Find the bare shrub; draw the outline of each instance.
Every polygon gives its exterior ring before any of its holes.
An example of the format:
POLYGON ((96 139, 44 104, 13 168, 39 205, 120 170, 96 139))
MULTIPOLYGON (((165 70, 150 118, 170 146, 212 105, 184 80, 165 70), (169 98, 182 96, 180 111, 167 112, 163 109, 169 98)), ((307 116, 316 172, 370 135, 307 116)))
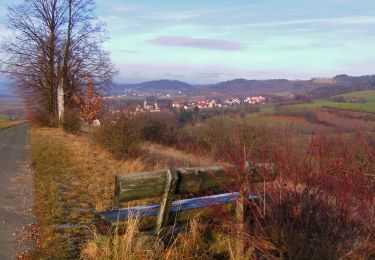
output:
POLYGON ((72 133, 76 133, 80 130, 81 124, 81 120, 80 115, 78 110, 74 109, 69 109, 65 111, 63 120, 62 122, 62 126, 65 131, 72 133))
MULTIPOLYGON (((375 152, 360 135, 354 140, 337 137, 318 136, 311 139, 307 151, 303 153, 294 152, 292 147, 288 143, 288 138, 283 142, 274 144, 271 157, 266 156, 262 157, 251 154, 247 157, 243 157, 243 139, 237 143, 237 154, 226 151, 222 153, 227 159, 240 165, 247 161, 261 161, 270 160, 276 164, 280 175, 276 181, 269 184, 251 185, 249 192, 261 198, 257 206, 247 200, 247 207, 251 209, 248 214, 252 221, 247 230, 240 238, 246 241, 249 248, 254 248, 254 256, 260 258, 273 258, 278 257, 292 259, 364 259, 374 255, 374 200, 375 187, 366 176, 373 170, 375 162, 374 158, 375 152)), ((241 169, 231 174, 244 178, 241 169)), ((233 235, 239 235, 234 227, 233 235)))
POLYGON ((222 154, 225 150, 225 153, 231 152, 236 152, 236 143, 239 137, 249 149, 255 152, 259 152, 258 149, 261 146, 265 146, 273 139, 272 134, 267 128, 260 126, 251 126, 245 122, 241 122, 218 117, 210 119, 203 125, 182 131, 181 138, 183 140, 178 142, 184 144, 179 146, 186 151, 187 142, 204 149, 210 151, 213 156, 220 160, 224 159, 222 154))
POLYGON ((50 126, 51 124, 50 119, 49 121, 48 113, 45 112, 43 108, 35 107, 31 108, 30 109, 27 113, 27 119, 31 121, 34 124, 38 126, 50 126))
POLYGON ((140 132, 140 134, 143 140, 157 143, 161 144, 172 145, 177 142, 178 134, 176 127, 175 117, 171 114, 167 113, 157 113, 159 114, 153 113, 155 114, 145 114, 137 116, 134 120, 134 122, 137 126, 140 132))
POLYGON ((138 129, 136 125, 129 119, 121 118, 117 121, 109 120, 104 121, 98 129, 95 135, 95 141, 106 149, 113 154, 115 158, 119 159, 134 158, 140 153, 141 147, 141 137, 138 129))

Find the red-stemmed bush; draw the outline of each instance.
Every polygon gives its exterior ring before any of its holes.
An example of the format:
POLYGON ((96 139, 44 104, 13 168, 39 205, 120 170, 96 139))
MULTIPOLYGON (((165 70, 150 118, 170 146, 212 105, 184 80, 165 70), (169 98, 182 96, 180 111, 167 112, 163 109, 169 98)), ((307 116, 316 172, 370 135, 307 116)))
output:
MULTIPOLYGON (((230 148, 224 148, 218 153, 222 162, 240 166, 230 173, 246 185, 246 189, 239 189, 247 198, 249 193, 257 195, 259 200, 255 205, 251 199, 246 201, 248 209, 247 213, 251 223, 242 234, 238 232, 235 219, 228 217, 227 221, 232 228, 231 231, 246 243, 253 256, 259 258, 316 259, 366 259, 375 256, 375 213, 374 209, 375 197, 375 181, 374 177, 375 161, 375 149, 369 145, 365 137, 359 134, 355 137, 318 135, 312 137, 306 149, 294 149, 287 132, 283 136, 275 132, 274 137, 268 143, 258 140, 256 149, 248 149, 244 154, 245 142, 240 133, 234 131, 230 148), (252 184, 244 170, 245 161, 258 162, 273 162, 278 170, 278 178, 271 183, 252 184)), ((239 186, 232 189, 223 185, 229 191, 238 191, 239 186)))

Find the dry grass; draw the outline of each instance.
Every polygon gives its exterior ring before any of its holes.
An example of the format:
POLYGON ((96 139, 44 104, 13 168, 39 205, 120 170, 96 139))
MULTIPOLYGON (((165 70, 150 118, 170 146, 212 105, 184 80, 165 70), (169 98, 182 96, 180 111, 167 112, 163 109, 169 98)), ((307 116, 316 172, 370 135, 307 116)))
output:
MULTIPOLYGON (((332 221, 330 216, 323 227, 305 226, 307 217, 322 225, 320 220, 332 203, 320 203, 332 197, 332 192, 337 192, 337 198, 346 200, 346 205, 358 195, 368 187, 345 182, 357 167, 357 174, 362 173, 362 168, 369 169, 366 163, 371 157, 368 151, 361 153, 349 148, 340 153, 342 147, 347 147, 346 143, 336 141, 335 145, 322 139, 316 144, 312 143, 310 148, 314 153, 319 152, 320 165, 327 166, 315 171, 309 162, 317 168, 316 159, 310 160, 299 157, 295 159, 289 149, 280 151, 280 145, 273 147, 274 157, 280 169, 295 177, 294 188, 286 185, 267 186, 267 218, 260 218, 255 224, 254 230, 249 230, 249 250, 243 255, 236 255, 236 237, 235 228, 230 217, 224 218, 216 211, 213 217, 221 218, 221 226, 195 219, 190 221, 189 231, 180 234, 173 240, 167 241, 168 247, 161 247, 160 243, 138 232, 139 218, 130 219, 126 224, 124 233, 117 229, 106 237, 97 234, 91 224, 93 213, 113 207, 114 177, 118 172, 137 172, 178 166, 203 165, 213 164, 211 160, 202 158, 159 145, 145 144, 144 149, 148 151, 141 158, 121 161, 115 159, 103 149, 88 142, 86 138, 65 133, 57 129, 42 128, 32 129, 31 134, 34 164, 36 171, 36 196, 39 212, 39 220, 43 222, 44 258, 67 258, 80 257, 84 259, 237 259, 248 259, 262 256, 272 258, 285 252, 291 257, 305 252, 311 235, 318 230, 322 233, 340 228, 339 221, 332 221), (304 175, 312 184, 314 189, 319 184, 324 190, 323 197, 313 205, 299 192, 300 187, 306 187, 308 182, 301 179, 304 175), (80 233, 66 237, 66 233, 58 232, 50 226, 57 224, 71 224, 88 227, 89 236, 80 233), (279 200, 280 186, 283 190, 292 189, 290 198, 283 194, 283 201, 279 200), (360 164, 357 155, 362 155, 364 164, 360 164), (296 254, 288 248, 301 250, 296 254), (317 175, 310 180, 311 172, 317 175), (280 216, 284 216, 284 222, 280 222, 280 216), (301 239, 301 234, 309 239, 301 239), (336 169, 335 175, 329 174, 336 169), (351 167, 347 161, 352 161, 351 167), (363 187, 361 192, 357 187, 363 187)), ((334 251, 331 239, 324 240, 324 236, 315 239, 317 243, 309 245, 313 253, 324 245, 334 251)), ((239 145, 230 163, 244 165, 237 160, 241 157, 243 145, 239 145)), ((348 238, 348 229, 344 225, 334 233, 348 238)), ((353 240, 347 239, 344 244, 353 242, 360 237, 353 233, 353 240)), ((368 239, 369 245, 363 244, 363 251, 373 245, 368 239)), ((339 220, 342 215, 332 214, 339 220)), ((302 194, 308 194, 307 199, 311 197, 309 191, 302 194)), ((346 254, 359 254, 345 251, 346 254)), ((352 249, 360 250, 359 246, 352 249)), ((369 196, 371 192, 364 192, 369 196)))
POLYGON ((120 256, 143 255, 155 254, 155 251, 134 251, 132 237, 136 236, 137 228, 136 222, 128 223, 127 227, 134 227, 127 230, 125 234, 115 234, 108 237, 103 237, 93 232, 92 222, 95 212, 106 210, 115 206, 113 201, 115 175, 121 172, 126 173, 160 169, 174 166, 174 159, 180 160, 180 166, 193 165, 200 165, 203 160, 192 157, 184 161, 185 154, 178 153, 178 158, 169 158, 174 154, 174 150, 158 146, 148 146, 152 148, 146 152, 142 158, 125 160, 117 160, 109 153, 100 147, 89 143, 86 137, 70 134, 54 128, 32 128, 31 133, 31 146, 35 171, 36 201, 36 211, 41 228, 41 255, 47 257, 78 257, 82 248, 82 257, 88 259, 109 259, 129 259, 120 256), (94 238, 85 243, 83 237, 87 237, 87 233, 92 234, 94 238), (160 150, 164 152, 161 160, 160 156, 160 150))
POLYGON ((137 259, 168 259, 172 260, 187 259, 247 259, 243 256, 237 256, 235 252, 235 238, 210 230, 207 224, 197 218, 193 218, 189 223, 189 229, 185 232, 180 233, 175 237, 161 240, 156 237, 138 231, 139 225, 139 218, 129 219, 126 225, 126 229, 124 233, 120 233, 117 229, 111 234, 107 236, 101 236, 95 233, 92 239, 86 243, 81 253, 81 258, 89 260, 100 259, 114 259, 118 260, 137 259))
POLYGON ((85 138, 63 132, 57 129, 47 128, 41 128, 31 130, 32 138, 42 139, 45 142, 49 142, 57 144, 67 153, 76 173, 70 181, 69 185, 73 191, 82 192, 81 196, 85 197, 89 203, 93 205, 96 211, 104 210, 112 206, 112 197, 114 193, 114 179, 115 175, 121 172, 125 173, 134 172, 139 172, 145 170, 147 166, 137 159, 121 161, 113 159, 111 155, 101 148, 89 143, 85 138))
POLYGON ((117 260, 128 259, 135 259, 141 256, 142 251, 137 251, 135 243, 138 236, 139 230, 140 219, 137 217, 127 220, 127 227, 124 233, 120 233, 118 228, 115 229, 113 234, 109 236, 102 236, 95 231, 93 231, 93 238, 85 244, 82 250, 80 255, 82 259, 92 260, 97 259, 113 259, 117 260))
POLYGON ((205 156, 201 156, 194 154, 188 153, 174 148, 152 143, 146 143, 142 145, 142 149, 148 153, 148 159, 154 159, 154 161, 163 162, 174 167, 178 166, 182 167, 197 166, 210 166, 215 164, 215 161, 205 156))
POLYGON ((95 212, 104 210, 113 207, 114 181, 116 173, 137 172, 165 167, 163 165, 152 165, 156 168, 149 168, 139 159, 121 161, 113 159, 111 155, 99 147, 89 143, 85 138, 66 133, 58 129, 46 128, 32 128, 31 133, 31 144, 35 176, 35 191, 36 205, 35 209, 41 228, 41 246, 42 255, 49 257, 76 256, 82 241, 82 235, 87 234, 87 227, 91 226, 95 212))

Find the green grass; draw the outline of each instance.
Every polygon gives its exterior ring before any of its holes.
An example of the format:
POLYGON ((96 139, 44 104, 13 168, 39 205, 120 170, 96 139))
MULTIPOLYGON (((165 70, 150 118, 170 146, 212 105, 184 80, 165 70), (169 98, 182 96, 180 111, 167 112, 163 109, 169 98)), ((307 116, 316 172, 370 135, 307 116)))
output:
POLYGON ((292 93, 290 91, 287 91, 283 92, 273 93, 274 96, 277 96, 284 97, 288 96, 292 93))
POLYGON ((27 122, 26 120, 16 120, 14 121, 1 121, 0 124, 0 131, 7 128, 11 127, 15 125, 27 122))
POLYGON ((352 92, 340 95, 336 95, 338 96, 342 96, 349 99, 354 98, 363 98, 369 103, 375 103, 375 90, 367 90, 365 91, 360 91, 352 92))
POLYGON ((0 107, 16 107, 21 106, 21 104, 17 102, 1 102, 0 105, 0 107))
POLYGON ((4 121, 8 119, 8 116, 4 114, 0 114, 0 122, 3 121, 4 121))
POLYGON ((305 109, 314 109, 324 107, 328 107, 338 109, 355 111, 364 112, 375 113, 375 103, 363 103, 365 104, 359 103, 342 103, 324 100, 316 100, 312 103, 300 104, 286 106, 289 107, 305 109))

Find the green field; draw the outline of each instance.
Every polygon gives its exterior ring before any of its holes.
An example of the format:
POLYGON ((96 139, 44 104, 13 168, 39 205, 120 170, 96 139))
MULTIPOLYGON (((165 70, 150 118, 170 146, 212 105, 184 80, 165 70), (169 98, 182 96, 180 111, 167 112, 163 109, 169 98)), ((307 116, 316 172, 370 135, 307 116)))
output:
POLYGON ((290 91, 287 91, 283 92, 273 93, 274 96, 278 96, 285 97, 290 95, 292 93, 290 91))
POLYGON ((21 106, 21 103, 17 102, 5 102, 2 100, 0 100, 0 107, 16 107, 21 106))
POLYGON ((8 116, 3 114, 0 114, 0 121, 4 121, 8 119, 8 116))
POLYGON ((4 121, 0 122, 0 131, 7 128, 11 127, 15 125, 27 122, 27 120, 16 120, 14 121, 4 121))
POLYGON ((349 99, 352 98, 363 98, 369 103, 375 103, 375 90, 365 90, 367 91, 362 91, 352 92, 340 95, 338 95, 336 96, 341 96, 349 99))
POLYGON ((316 100, 312 103, 290 105, 286 107, 291 107, 305 109, 314 109, 322 107, 328 107, 338 109, 356 111, 364 112, 375 113, 375 102, 373 103, 342 103, 324 100, 316 100))

